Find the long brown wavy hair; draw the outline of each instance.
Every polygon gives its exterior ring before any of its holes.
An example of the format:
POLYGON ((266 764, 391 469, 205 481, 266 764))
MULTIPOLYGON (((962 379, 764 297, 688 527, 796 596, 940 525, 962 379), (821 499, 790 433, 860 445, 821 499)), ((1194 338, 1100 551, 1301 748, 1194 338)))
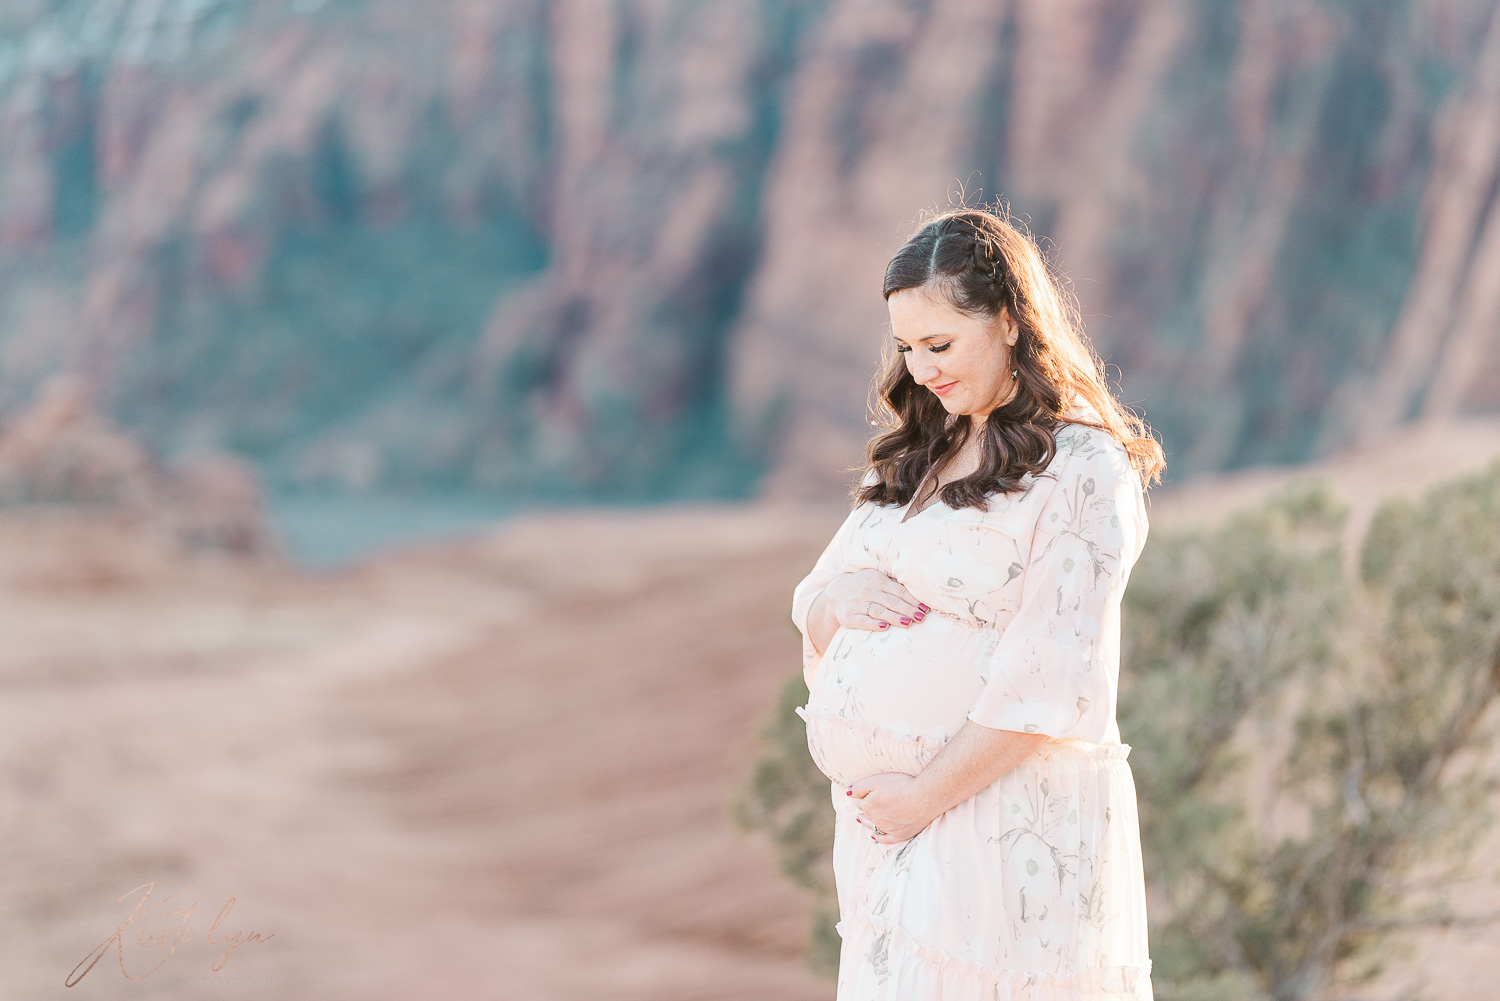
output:
MULTIPOLYGON (((1076 304, 1032 238, 997 209, 965 208, 940 213, 921 226, 891 258, 884 279, 884 297, 909 289, 925 289, 967 314, 990 322, 1007 309, 1020 329, 1010 357, 1019 385, 1012 401, 994 410, 982 424, 981 461, 975 473, 941 487, 941 499, 949 506, 986 508, 988 495, 1024 490, 1023 475, 1042 473, 1056 453, 1056 431, 1077 394, 1087 401, 1101 420, 1075 420, 1112 434, 1124 447, 1145 488, 1158 481, 1165 462, 1162 449, 1143 420, 1115 400, 1102 375, 1103 366, 1085 336, 1076 304)), ((856 490, 856 503, 908 504, 937 462, 966 440, 974 424, 967 415, 948 415, 939 398, 913 380, 901 355, 888 344, 879 389, 882 431, 867 446, 866 469, 876 477, 856 490)))

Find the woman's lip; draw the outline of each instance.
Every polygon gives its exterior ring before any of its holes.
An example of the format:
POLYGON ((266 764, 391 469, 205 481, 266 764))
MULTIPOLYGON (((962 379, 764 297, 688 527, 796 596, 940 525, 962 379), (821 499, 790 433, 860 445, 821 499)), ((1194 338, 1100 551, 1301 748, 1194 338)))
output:
POLYGON ((957 385, 957 380, 945 384, 932 386, 929 388, 937 395, 944 395, 957 385))

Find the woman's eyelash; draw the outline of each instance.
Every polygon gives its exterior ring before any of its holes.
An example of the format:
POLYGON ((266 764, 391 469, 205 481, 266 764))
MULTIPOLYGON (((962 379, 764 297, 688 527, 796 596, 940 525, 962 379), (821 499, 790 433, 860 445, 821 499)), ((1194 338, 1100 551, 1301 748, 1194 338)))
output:
MULTIPOLYGON (((933 346, 928 349, 934 353, 939 353, 946 350, 951 346, 951 342, 938 346, 933 346)), ((902 345, 898 344, 896 348, 898 353, 908 353, 912 348, 908 345, 902 345)))
POLYGON ((935 353, 939 353, 948 349, 952 345, 948 344, 944 344, 939 346, 933 346, 928 349, 935 353))

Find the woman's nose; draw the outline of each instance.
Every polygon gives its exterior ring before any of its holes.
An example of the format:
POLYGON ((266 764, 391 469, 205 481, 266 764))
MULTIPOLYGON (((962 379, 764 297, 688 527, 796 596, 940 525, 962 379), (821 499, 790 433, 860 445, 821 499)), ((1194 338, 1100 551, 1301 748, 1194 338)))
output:
POLYGON ((937 378, 939 374, 939 370, 937 366, 928 364, 929 365, 915 365, 912 369, 912 375, 914 380, 919 384, 925 385, 937 378))

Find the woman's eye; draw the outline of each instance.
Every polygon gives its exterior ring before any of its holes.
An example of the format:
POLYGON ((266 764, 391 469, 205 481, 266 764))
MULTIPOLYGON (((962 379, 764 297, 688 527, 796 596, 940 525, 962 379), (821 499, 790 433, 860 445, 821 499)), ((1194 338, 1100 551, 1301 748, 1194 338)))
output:
POLYGON ((907 353, 911 350, 910 346, 904 345, 897 345, 896 349, 898 353, 907 353))
POLYGON ((933 346, 928 349, 934 353, 939 353, 948 349, 951 345, 951 343, 947 344, 944 344, 940 346, 933 346))

